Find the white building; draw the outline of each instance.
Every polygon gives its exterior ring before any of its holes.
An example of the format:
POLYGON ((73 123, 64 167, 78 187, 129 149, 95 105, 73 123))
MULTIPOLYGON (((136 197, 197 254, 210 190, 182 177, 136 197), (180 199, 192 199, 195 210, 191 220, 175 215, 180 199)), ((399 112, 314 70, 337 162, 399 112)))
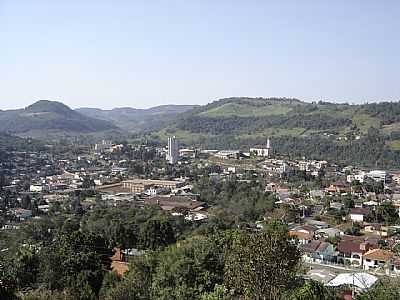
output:
POLYGON ((350 211, 350 217, 351 221, 358 222, 364 222, 365 219, 369 212, 369 209, 367 208, 352 208, 350 211))
POLYGON ((363 257, 363 269, 366 270, 373 270, 378 269, 394 271, 398 272, 397 268, 395 268, 394 261, 395 253, 389 250, 376 249, 372 249, 365 253, 363 257))
POLYGON ((269 149, 265 148, 250 148, 250 153, 260 157, 268 157, 269 155, 269 149))
POLYGON ((257 155, 255 156, 264 157, 269 157, 270 155, 270 151, 271 147, 270 145, 270 141, 268 138, 267 141, 266 148, 250 148, 250 153, 257 155))
POLYGON ((353 181, 357 181, 361 183, 364 183, 366 177, 366 173, 362 171, 357 174, 349 175, 347 177, 347 182, 352 183, 353 181))
POLYGON ((240 152, 235 150, 222 150, 214 154, 214 156, 221 159, 239 159, 240 155, 240 152))
POLYGON ((95 144, 95 151, 98 155, 99 154, 109 151, 111 152, 112 146, 112 141, 104 140, 103 139, 101 144, 95 144))
POLYGON ((30 192, 39 193, 43 191, 43 186, 41 185, 30 185, 30 192))
POLYGON ((388 180, 388 173, 386 171, 376 170, 372 170, 366 174, 367 177, 379 182, 380 181, 384 181, 384 182, 388 180))
POLYGON ((182 157, 195 158, 196 156, 196 150, 192 149, 179 149, 179 156, 182 157))
POLYGON ((170 164, 174 164, 178 161, 179 157, 179 148, 178 141, 175 136, 168 138, 168 151, 166 157, 166 158, 170 164))

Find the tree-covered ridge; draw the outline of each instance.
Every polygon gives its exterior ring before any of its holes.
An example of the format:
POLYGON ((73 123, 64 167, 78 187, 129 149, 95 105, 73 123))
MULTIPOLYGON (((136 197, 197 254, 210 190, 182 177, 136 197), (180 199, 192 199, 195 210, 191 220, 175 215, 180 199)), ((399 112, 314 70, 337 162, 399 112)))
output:
POLYGON ((381 103, 375 103, 363 105, 361 107, 361 111, 363 111, 369 114, 374 117, 376 117, 380 119, 382 123, 382 125, 386 125, 394 123, 400 121, 400 106, 399 102, 383 102, 381 103))
POLYGON ((159 132, 153 134, 153 138, 164 138, 169 135, 175 135, 184 144, 214 149, 240 149, 246 151, 252 146, 265 144, 267 136, 271 139, 275 153, 283 156, 316 158, 346 163, 355 163, 366 166, 400 168, 400 102, 387 102, 357 105, 342 103, 319 102, 307 103, 296 99, 276 98, 229 98, 216 101, 183 114, 173 124, 159 132))
POLYGON ((196 133, 207 133, 215 135, 220 134, 229 134, 235 131, 244 133, 259 132, 270 128, 277 127, 286 129, 299 128, 315 130, 337 129, 342 127, 351 125, 352 123, 351 119, 342 117, 335 117, 325 114, 311 114, 313 115, 295 114, 297 115, 281 116, 257 117, 240 117, 234 116, 219 118, 212 118, 200 116, 194 116, 190 118, 183 119, 178 125, 178 128, 184 130, 196 133))
POLYGON ((0 132, 0 153, 3 151, 40 151, 45 149, 44 144, 37 140, 29 138, 22 138, 8 134, 9 133, 0 132))
POLYGON ((0 131, 18 134, 28 134, 35 131, 46 135, 47 132, 56 130, 66 132, 89 133, 117 129, 117 127, 110 122, 85 116, 71 109, 67 106, 59 102, 41 100, 31 105, 24 109, 0 111, 0 131))
POLYGON ((369 127, 374 127, 379 128, 383 125, 391 124, 399 121, 400 105, 398 102, 386 102, 360 105, 338 104, 326 102, 310 103, 302 102, 296 99, 276 98, 229 98, 219 100, 193 110, 181 115, 181 118, 176 122, 175 126, 180 129, 196 132, 206 132, 209 130, 216 133, 220 130, 253 131, 261 132, 267 128, 291 128, 295 127, 307 130, 310 129, 321 131, 328 129, 336 129, 337 132, 344 132, 351 129, 357 128, 362 132, 366 132, 369 127), (204 128, 197 129, 198 125, 203 122, 207 123, 204 128), (251 120, 255 121, 254 125, 250 126, 251 120), (232 125, 233 122, 238 124, 232 125))

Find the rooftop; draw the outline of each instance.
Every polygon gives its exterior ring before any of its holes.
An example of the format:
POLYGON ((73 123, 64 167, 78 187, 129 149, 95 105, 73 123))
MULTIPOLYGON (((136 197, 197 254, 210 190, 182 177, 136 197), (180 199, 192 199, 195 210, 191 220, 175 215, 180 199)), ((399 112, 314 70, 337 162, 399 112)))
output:
POLYGON ((395 253, 391 252, 393 251, 378 249, 374 249, 370 250, 364 254, 364 258, 367 259, 382 261, 388 261, 395 256, 395 253))

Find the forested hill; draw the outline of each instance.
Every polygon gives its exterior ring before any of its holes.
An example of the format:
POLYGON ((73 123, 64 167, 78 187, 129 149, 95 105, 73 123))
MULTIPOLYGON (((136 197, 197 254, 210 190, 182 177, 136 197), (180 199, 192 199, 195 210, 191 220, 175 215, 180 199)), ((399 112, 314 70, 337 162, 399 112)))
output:
POLYGON ((245 149, 252 145, 264 144, 267 137, 272 138, 275 150, 287 155, 293 154, 316 158, 333 159, 346 163, 351 161, 372 164, 376 166, 393 166, 400 167, 399 151, 400 147, 400 102, 386 102, 357 105, 331 103, 327 102, 309 103, 296 99, 282 98, 228 98, 219 100, 180 115, 179 119, 172 123, 169 127, 154 134, 156 138, 165 139, 167 135, 175 134, 183 143, 210 148, 241 148, 245 149), (365 156, 372 160, 367 162, 365 156))
POLYGON ((41 100, 23 109, 0 111, 0 132, 5 132, 25 136, 46 136, 53 133, 64 134, 75 134, 99 132, 119 129, 114 125, 107 121, 85 116, 71 109, 67 106, 59 102, 45 100, 41 100))
POLYGON ((78 108, 76 111, 89 117, 105 120, 111 122, 117 126, 131 132, 137 132, 157 130, 164 128, 170 123, 176 120, 178 115, 197 107, 194 105, 161 105, 163 106, 158 106, 147 109, 137 109, 128 107, 124 108, 115 108, 111 110, 105 110, 94 108, 78 108))

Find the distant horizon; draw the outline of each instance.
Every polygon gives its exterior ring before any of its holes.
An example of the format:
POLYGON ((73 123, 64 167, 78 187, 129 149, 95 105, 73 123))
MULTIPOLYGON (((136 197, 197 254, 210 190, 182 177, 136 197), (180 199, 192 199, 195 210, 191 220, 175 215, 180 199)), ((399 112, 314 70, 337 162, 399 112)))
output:
POLYGON ((41 99, 35 100, 25 106, 19 107, 6 108, 0 107, 0 110, 6 111, 7 110, 14 110, 23 109, 39 101, 47 101, 58 102, 62 103, 70 108, 74 110, 81 109, 95 109, 108 110, 128 108, 137 109, 141 109, 145 110, 157 107, 173 105, 171 106, 203 106, 223 99, 238 98, 246 98, 255 99, 259 98, 266 99, 295 99, 303 102, 310 103, 322 101, 337 104, 361 105, 364 104, 386 102, 399 102, 400 100, 385 100, 371 101, 355 102, 343 100, 341 101, 334 101, 326 99, 312 100, 306 100, 295 97, 277 97, 273 96, 267 97, 263 96, 257 96, 253 97, 247 96, 230 96, 228 97, 224 97, 200 104, 192 103, 185 104, 171 103, 161 104, 144 107, 126 106, 117 106, 108 108, 92 106, 79 106, 75 107, 70 105, 66 102, 60 100, 54 99, 41 99))
POLYGON ((125 0, 101 1, 1 0, 0 5, 0 83, 0 109, 13 109, 26 107, 37 99, 57 100, 73 108, 90 107, 109 109, 116 107, 145 108, 168 104, 181 105, 191 103, 202 105, 230 95, 293 97, 309 102, 322 100, 332 102, 367 103, 384 101, 398 101, 400 97, 398 74, 400 67, 400 43, 397 32, 400 27, 400 1, 352 0, 322 1, 308 0, 226 1, 195 0, 191 1, 131 1, 125 0))

